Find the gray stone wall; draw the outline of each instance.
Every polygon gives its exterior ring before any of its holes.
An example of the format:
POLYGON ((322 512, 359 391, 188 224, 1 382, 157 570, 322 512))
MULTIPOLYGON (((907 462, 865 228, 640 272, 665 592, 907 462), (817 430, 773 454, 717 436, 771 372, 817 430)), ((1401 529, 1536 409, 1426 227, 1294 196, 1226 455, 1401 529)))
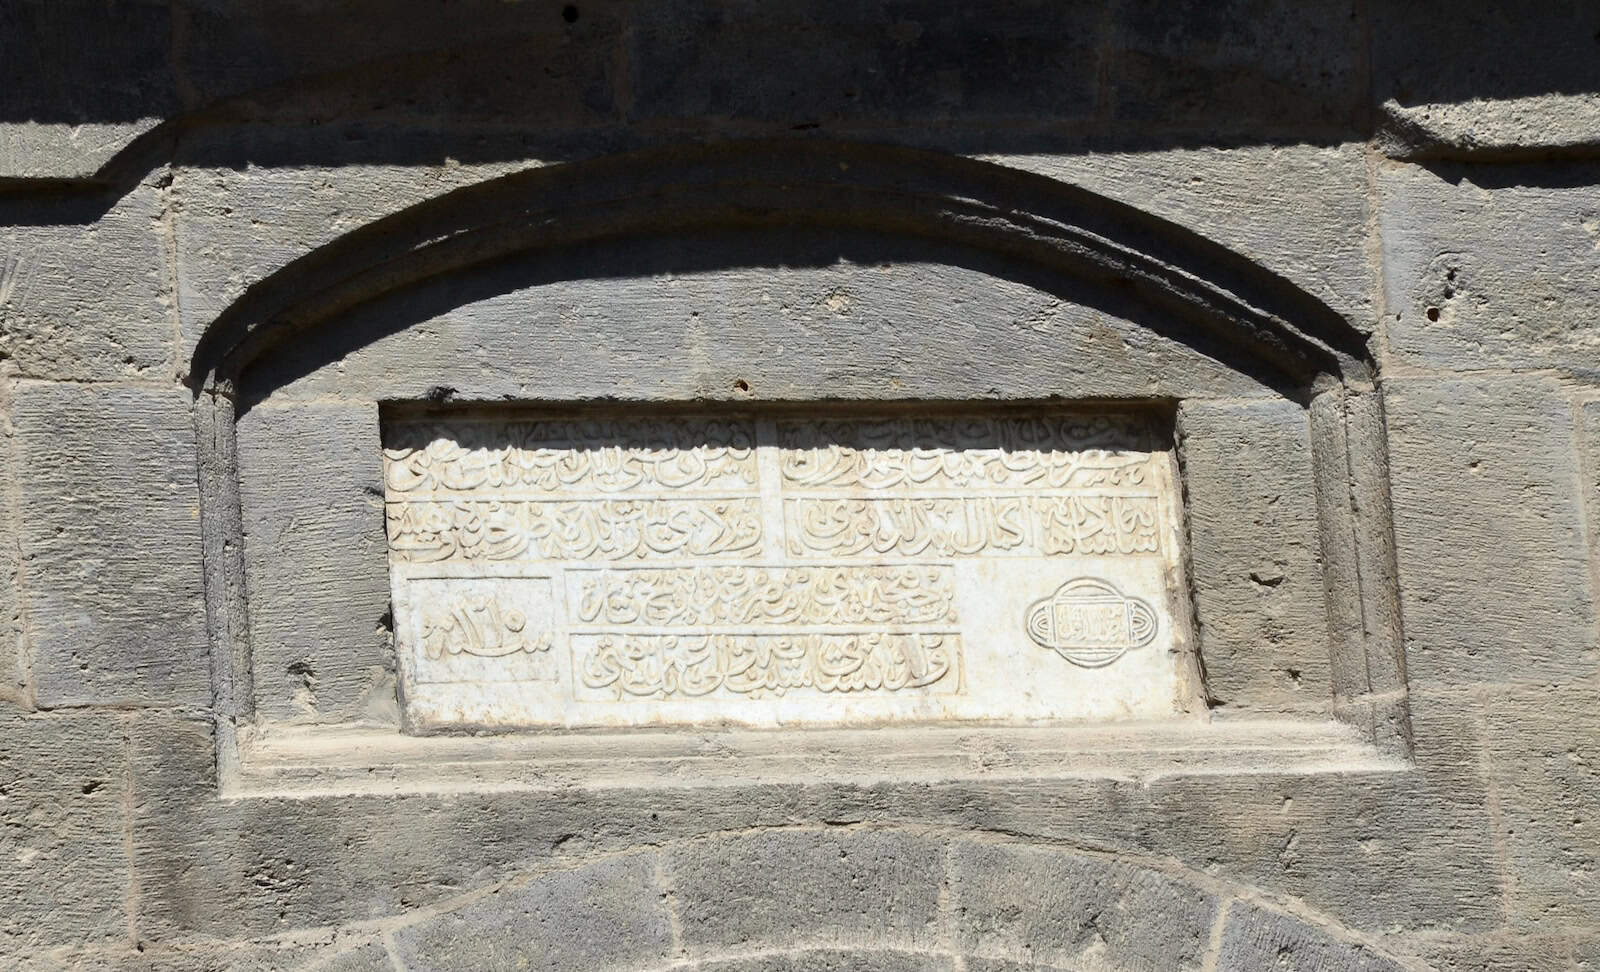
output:
POLYGON ((0 11, 0 753, 0 967, 30 969, 1475 969, 1600 969, 1600 11, 1587 4, 1309 2, 975 4, 513 3, 12 2, 0 11), (720 746, 633 776, 576 758, 553 769, 484 769, 471 745, 437 764, 371 743, 398 731, 377 487, 377 403, 449 394, 474 399, 737 400, 735 373, 755 399, 1141 398, 1171 407, 1182 439, 1195 603, 1213 722, 1257 734, 1211 763, 1150 755, 1155 737, 1102 733, 1053 761, 997 743, 949 764, 815 758, 799 770, 718 769, 720 746), (1351 450, 1353 502, 1390 506, 1404 673, 1352 672, 1336 645, 1375 616, 1330 623, 1321 598, 1342 583, 1325 545, 1327 485, 1310 471, 1326 445, 1301 400, 1103 280, 1088 284, 888 225, 640 234, 419 279, 375 265, 336 337, 305 337, 238 380, 237 550, 201 515, 216 494, 214 396, 191 372, 207 331, 282 292, 304 300, 432 214, 480 227, 525 173, 568 165, 577 193, 618 154, 755 139, 916 149, 1103 197, 1149 215, 1158 240, 1226 248, 1212 280, 1280 284, 1361 333, 1376 369, 1388 487, 1364 494, 1382 457, 1351 450), (1332 736, 1355 704, 1398 723, 1393 746, 1332 736), (243 562, 242 588, 220 589, 206 551, 243 562), (243 635, 216 621, 230 598, 251 607, 243 635))

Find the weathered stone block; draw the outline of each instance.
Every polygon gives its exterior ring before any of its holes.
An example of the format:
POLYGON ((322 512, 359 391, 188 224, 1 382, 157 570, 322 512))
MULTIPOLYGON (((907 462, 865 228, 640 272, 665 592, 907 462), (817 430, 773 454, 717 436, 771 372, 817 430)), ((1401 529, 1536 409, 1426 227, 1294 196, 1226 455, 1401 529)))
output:
POLYGON ((1592 283, 1600 273, 1600 218, 1595 215, 1593 184, 1600 181, 1600 165, 1575 163, 1518 167, 1514 179, 1503 168, 1453 165, 1384 167, 1379 180, 1389 352, 1402 362, 1449 369, 1562 367, 1594 374, 1600 346, 1600 295, 1592 283))
POLYGON ((1270 399, 1250 402, 1185 401, 1179 415, 1195 599, 1208 692, 1226 712, 1326 711, 1331 701, 1330 640, 1321 569, 1321 548, 1307 413, 1291 401, 1270 399))
MULTIPOLYGON (((693 972, 957 972, 958 966, 953 958, 943 955, 867 949, 853 950, 818 949, 698 962, 688 967, 693 972)), ((980 967, 969 963, 963 967, 970 971, 980 967)))
POLYGON ((23 572, 27 599, 27 637, 38 705, 204 703, 211 698, 204 616, 194 433, 188 392, 174 388, 20 382, 13 403, 21 476, 23 572))
POLYGON ((54 200, 23 195, 0 197, 0 303, 6 310, 0 330, 0 356, 13 358, 18 376, 72 380, 167 379, 172 374, 175 348, 172 272, 164 225, 168 191, 159 175, 137 185, 109 204, 90 196, 54 200))
POLYGON ((693 952, 760 944, 765 947, 869 942, 881 946, 924 946, 935 940, 940 888, 943 882, 943 850, 935 840, 903 833, 799 830, 778 830, 728 837, 717 837, 676 846, 666 853, 666 879, 673 892, 682 928, 682 941, 693 952))
POLYGON ((1531 972, 1535 970, 1574 969, 1573 941, 1566 937, 1528 937, 1502 934, 1489 936, 1453 937, 1445 939, 1429 939, 1412 947, 1435 972, 1531 972))
POLYGON ((1341 940, 1313 925, 1241 901, 1229 906, 1216 968, 1221 972, 1258 972, 1263 969, 1284 968, 1305 972, 1403 972, 1406 966, 1360 942, 1341 940))
POLYGON ((1485 932, 1502 922, 1501 882, 1485 777, 1480 770, 1482 739, 1475 712, 1462 706, 1459 694, 1411 693, 1410 712, 1415 743, 1413 768, 1384 772, 1335 772, 1290 776, 1251 774, 1176 777, 1151 784, 1147 800, 1124 811, 1141 829, 1134 842, 1150 853, 1172 857, 1215 878, 1296 898, 1354 928, 1374 933, 1407 930, 1485 932))
POLYGON ((89 0, 11 3, 0 14, 0 63, 4 64, 7 95, 0 131, 0 178, 69 179, 89 177, 137 136, 177 109, 177 92, 168 54, 172 31, 170 5, 152 0, 137 0, 108 8, 89 0))
POLYGON ((1125 397, 1131 387, 1150 397, 1271 395, 1259 381, 1229 367, 1193 336, 1109 297, 1085 307, 1086 294, 1054 276, 1029 274, 1001 260, 938 244, 834 231, 794 229, 780 233, 731 233, 620 242, 513 260, 457 275, 371 303, 264 357, 246 375, 247 395, 293 397, 349 396, 378 400, 635 400, 961 400, 1125 397))
POLYGON ((779 133, 797 126, 837 128, 871 122, 943 121, 974 118, 1061 122, 1089 118, 1094 111, 1095 76, 1078 68, 1092 57, 1100 33, 1099 14, 1092 4, 1074 3, 1020 7, 981 3, 954 8, 926 2, 853 4, 847 7, 811 2, 773 7, 757 3, 684 1, 638 8, 629 39, 635 117, 700 125, 708 115, 779 133))
POLYGON ((657 879, 658 855, 647 851, 603 860, 569 870, 549 872, 524 883, 503 887, 464 906, 394 932, 397 955, 408 967, 477 969, 514 967, 557 971, 582 968, 619 967, 639 968, 668 962, 672 944, 671 924, 657 879))
POLYGON ((253 283, 305 253, 363 224, 395 212, 424 199, 519 167, 508 164, 478 166, 436 165, 416 167, 354 164, 335 167, 180 168, 175 172, 172 192, 185 201, 173 218, 183 347, 178 368, 186 373, 194 345, 205 327, 253 283))
POLYGON ((1201 969, 1218 903, 1212 895, 1178 879, 1137 864, 1057 849, 964 841, 954 845, 953 903, 957 941, 963 951, 978 954, 1022 955, 1031 960, 1072 967, 1201 969))
POLYGON ((1600 103, 1593 84, 1593 35, 1600 26, 1592 6, 1581 3, 1547 3, 1521 9, 1497 4, 1379 4, 1371 7, 1371 92, 1382 109, 1378 144, 1391 155, 1418 158, 1482 155, 1497 161, 1548 154, 1550 148, 1571 150, 1600 143, 1600 103), (1449 58, 1418 56, 1429 49, 1451 51, 1449 58), (1522 54, 1536 47, 1540 56, 1529 59, 1522 54))
POLYGON ((1600 836, 1594 824, 1600 817, 1600 737, 1578 716, 1600 710, 1600 693, 1591 688, 1553 689, 1543 686, 1514 689, 1491 696, 1487 703, 1487 743, 1508 870, 1507 909, 1515 925, 1553 931, 1568 923, 1591 922, 1600 911, 1600 836))
POLYGON ((121 718, 107 713, 25 715, 8 706, 0 706, 0 862, 0 899, 8 903, 0 913, 0 963, 7 964, 54 947, 123 941, 129 934, 127 906, 130 863, 125 850, 126 740, 121 718))
POLYGON ((328 402, 257 407, 240 418, 238 428, 240 489, 251 628, 251 648, 258 714, 266 720, 342 722, 369 719, 395 721, 393 657, 388 641, 389 586, 383 518, 381 451, 375 402, 328 402))
POLYGON ((1582 516, 1572 407, 1558 382, 1533 377, 1392 380, 1386 385, 1396 540, 1406 627, 1408 675, 1411 682, 1533 682, 1574 680, 1593 676, 1599 664, 1582 516))
POLYGON ((15 437, 11 416, 12 380, 0 378, 0 703, 27 703, 30 687, 24 671, 25 649, 22 640, 22 615, 20 519, 20 483, 15 473, 18 467, 15 437))
POLYGON ((1166 219, 1213 240, 1275 272, 1328 304, 1364 330, 1372 327, 1377 280, 1367 248, 1369 209, 1365 148, 1358 144, 1335 146, 1292 144, 1147 151, 1104 151, 993 156, 995 162, 1078 185, 1166 219), (1300 218, 1284 220, 1284 212, 1293 210, 1300 218))
POLYGON ((1364 42, 1359 19, 1351 15, 1349 5, 1338 0, 1291 4, 1138 1, 1120 10, 1107 40, 1105 98, 1120 130, 1141 127, 1164 131, 1196 131, 1211 139, 1236 130, 1314 133, 1335 137, 1355 131, 1359 124, 1361 78, 1356 57, 1364 42))

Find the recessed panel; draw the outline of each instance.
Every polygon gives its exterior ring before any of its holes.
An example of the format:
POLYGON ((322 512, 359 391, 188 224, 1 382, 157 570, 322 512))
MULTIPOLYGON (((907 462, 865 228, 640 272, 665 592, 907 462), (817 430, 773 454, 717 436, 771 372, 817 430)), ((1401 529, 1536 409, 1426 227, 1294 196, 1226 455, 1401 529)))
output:
POLYGON ((917 722, 1030 723, 1171 717, 1193 699, 1174 466, 1167 435, 1150 417, 1134 412, 974 411, 966 413, 643 415, 582 416, 484 411, 397 416, 385 423, 386 519, 405 715, 413 730, 686 726, 843 726, 917 722))

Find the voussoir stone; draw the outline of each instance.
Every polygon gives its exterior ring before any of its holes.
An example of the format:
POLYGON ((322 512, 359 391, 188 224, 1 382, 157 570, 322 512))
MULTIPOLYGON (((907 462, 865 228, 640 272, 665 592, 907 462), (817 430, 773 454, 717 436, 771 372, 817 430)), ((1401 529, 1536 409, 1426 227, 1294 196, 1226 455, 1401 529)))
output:
POLYGON ((677 844, 666 852, 667 876, 678 910, 684 944, 692 951, 712 952, 731 947, 777 947, 809 944, 858 943, 883 947, 928 945, 935 941, 944 853, 938 841, 919 835, 893 832, 800 829, 762 831, 677 844))
POLYGON ((1071 967, 1086 965, 1108 969, 1201 969, 1217 906, 1214 895, 1174 877, 1141 865, 1053 848, 965 841, 954 845, 954 903, 959 944, 964 951, 980 955, 1014 956, 1071 967))
POLYGON ((545 874, 524 883, 502 886, 462 907, 397 930, 393 935, 399 960, 413 969, 461 969, 517 968, 550 970, 644 967, 667 958, 671 948, 671 926, 662 889, 657 880, 658 862, 654 852, 638 852, 545 874))
POLYGON ((1343 940, 1316 926, 1295 918, 1246 903, 1237 903, 1229 907, 1216 966, 1217 972, 1258 972, 1265 969, 1288 969, 1297 972, 1404 972, 1405 966, 1362 943, 1343 940))

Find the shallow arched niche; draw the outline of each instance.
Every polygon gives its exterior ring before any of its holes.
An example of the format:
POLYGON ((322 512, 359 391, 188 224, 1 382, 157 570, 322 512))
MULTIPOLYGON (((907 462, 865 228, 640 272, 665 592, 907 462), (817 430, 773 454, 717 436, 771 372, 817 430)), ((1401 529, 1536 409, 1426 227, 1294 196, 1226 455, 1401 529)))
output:
MULTIPOLYGON (((239 487, 252 462, 239 434, 259 411, 299 403, 312 410, 284 423, 276 442, 376 459, 376 402, 451 396, 452 400, 959 399, 1134 399, 1171 411, 1182 435, 1225 452, 1214 427, 1276 407, 1300 416, 1289 450, 1303 467, 1291 482, 1314 523, 1308 551, 1324 609, 1299 616, 1299 638, 1321 645, 1316 667, 1325 691, 1310 704, 1237 708, 1241 715, 1297 719, 1313 759, 1355 738, 1372 754, 1408 751, 1381 408, 1361 334, 1331 310, 1281 279, 1188 231, 1076 188, 983 163, 912 150, 807 142, 682 148, 558 166, 507 176, 420 204, 322 247, 255 285, 203 333, 190 375, 200 401, 208 596, 224 785, 245 787, 255 722, 303 723, 325 749, 337 724, 378 716, 393 692, 373 666, 334 665, 317 678, 347 696, 329 712, 305 705, 295 682, 311 664, 252 651, 275 609, 259 595, 306 565, 252 537, 252 486, 239 487), (369 404, 370 421, 313 412, 341 391, 369 404), (1217 398, 1247 404, 1230 412, 1191 407, 1217 398), (274 705, 274 692, 287 687, 297 702, 274 705), (318 441, 331 428, 343 441, 318 441)), ((376 610, 326 625, 312 659, 371 658, 376 610)), ((346 548, 381 547, 383 538, 350 509, 346 548)), ((1209 627, 1202 612, 1201 658, 1222 641, 1229 618, 1209 627)), ((439 741, 420 764, 461 757, 465 742, 439 741)), ((304 599, 283 597, 276 610, 304 627, 304 599)), ((321 564, 357 590, 359 565, 321 564)), ((299 758, 282 749, 262 753, 261 768, 299 758)), ((1260 681, 1247 662, 1238 678, 1260 681)), ((1204 464, 1202 447, 1184 460, 1204 464)))

